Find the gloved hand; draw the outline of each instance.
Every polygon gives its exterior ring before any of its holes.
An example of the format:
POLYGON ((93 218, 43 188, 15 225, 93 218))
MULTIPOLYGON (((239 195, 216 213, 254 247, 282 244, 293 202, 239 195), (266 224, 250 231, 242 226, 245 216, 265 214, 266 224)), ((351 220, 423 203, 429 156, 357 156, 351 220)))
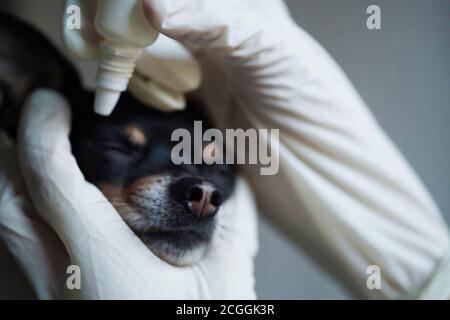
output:
MULTIPOLYGON (((163 111, 179 110, 185 108, 185 93, 197 89, 201 80, 200 66, 190 53, 179 43, 163 35, 159 35, 155 43, 145 49, 141 57, 137 60, 135 73, 128 86, 128 90, 145 105, 150 105, 163 111)), ((98 59, 100 55, 99 43, 103 39, 96 31, 94 22, 99 0, 66 0, 63 18, 63 41, 68 52, 75 57, 83 59, 98 59), (81 29, 73 28, 73 17, 75 8, 79 8, 81 29)))
MULTIPOLYGON (((36 210, 61 239, 69 258, 69 263, 81 267, 81 290, 67 290, 62 294, 62 298, 105 299, 250 299, 255 297, 253 271, 253 260, 257 249, 255 211, 251 194, 245 182, 239 178, 234 194, 224 204, 218 217, 219 227, 205 256, 199 263, 188 267, 175 267, 157 258, 132 232, 109 202, 96 187, 85 181, 72 154, 68 136, 70 129, 70 111, 65 99, 52 91, 40 90, 31 96, 23 112, 19 131, 18 152, 23 176, 36 210)), ((55 245, 59 240, 44 239, 47 246, 55 245)), ((45 253, 59 259, 60 250, 45 253)), ((23 237, 17 237, 25 243, 29 232, 23 232, 23 237)), ((34 267, 33 261, 25 261, 27 269, 34 267)))
MULTIPOLYGON (((36 297, 42 299, 50 299, 60 297, 64 287, 68 257, 61 242, 54 232, 36 213, 30 199, 20 171, 16 147, 11 139, 4 132, 0 131, 0 190, 0 238, 1 244, 4 249, 0 258, 2 262, 9 261, 9 269, 1 268, 2 272, 1 276, 2 292, 7 287, 14 288, 15 296, 20 299, 36 297)), ((5 298, 11 298, 11 292, 5 298)))
POLYGON ((199 93, 220 128, 276 128, 280 130, 280 142, 277 146, 280 158, 278 174, 271 176, 259 176, 259 169, 254 166, 243 167, 257 196, 260 209, 301 247, 361 298, 446 298, 450 292, 450 262, 448 229, 438 210, 424 187, 408 164, 378 125, 342 71, 322 47, 292 21, 282 1, 276 0, 230 0, 225 2, 194 0, 144 0, 144 7, 149 23, 163 34, 179 41, 191 50, 202 66, 203 80, 199 93), (380 266, 381 290, 370 290, 367 286, 367 268, 371 265, 380 266))

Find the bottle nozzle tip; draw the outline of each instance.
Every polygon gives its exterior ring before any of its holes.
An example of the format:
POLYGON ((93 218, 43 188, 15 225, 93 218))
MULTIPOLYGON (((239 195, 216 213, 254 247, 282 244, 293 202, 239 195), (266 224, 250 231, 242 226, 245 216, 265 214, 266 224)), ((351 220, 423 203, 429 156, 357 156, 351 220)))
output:
POLYGON ((95 95, 94 104, 94 111, 98 114, 104 116, 109 116, 114 109, 120 97, 121 92, 103 88, 97 88, 95 95))

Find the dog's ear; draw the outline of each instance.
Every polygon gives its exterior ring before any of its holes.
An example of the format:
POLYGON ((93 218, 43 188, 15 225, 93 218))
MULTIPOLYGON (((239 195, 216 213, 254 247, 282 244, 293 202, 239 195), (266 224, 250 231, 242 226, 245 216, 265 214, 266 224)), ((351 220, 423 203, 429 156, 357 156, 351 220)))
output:
POLYGON ((0 127, 8 132, 11 136, 15 138, 19 117, 24 101, 29 93, 38 88, 47 88, 56 90, 66 96, 71 103, 78 98, 83 91, 78 73, 66 58, 39 32, 35 28, 23 21, 11 15, 0 11, 0 127))

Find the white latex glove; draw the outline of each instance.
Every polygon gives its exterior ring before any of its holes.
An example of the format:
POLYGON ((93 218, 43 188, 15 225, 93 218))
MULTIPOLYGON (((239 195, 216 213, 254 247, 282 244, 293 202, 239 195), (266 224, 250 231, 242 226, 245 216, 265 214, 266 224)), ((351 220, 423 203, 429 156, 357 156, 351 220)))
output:
MULTIPOLYGON (((27 298, 36 297, 40 299, 52 299, 60 297, 64 287, 68 259, 64 247, 54 232, 36 213, 30 199, 21 175, 16 149, 12 140, 0 131, 0 240, 5 250, 0 259, 4 262, 13 260, 7 270, 1 269, 1 290, 8 286, 14 288, 18 298, 27 298)), ((11 294, 5 293, 5 298, 11 298, 11 294)))
POLYGON ((273 176, 260 176, 258 168, 251 166, 243 168, 251 180, 261 210, 299 245, 338 278, 360 298, 447 298, 450 292, 450 264, 448 228, 430 196, 408 164, 381 129, 340 68, 318 43, 292 21, 282 1, 274 0, 240 0, 218 1, 186 0, 145 0, 145 9, 148 20, 157 30, 191 48, 202 65, 204 79, 201 94, 212 115, 222 128, 247 127, 280 129, 280 172, 273 176), (369 290, 367 286, 367 267, 374 264, 380 267, 381 290, 369 290))
POLYGON ((255 299, 253 268, 253 261, 257 248, 255 212, 251 193, 243 179, 238 179, 234 194, 225 202, 218 215, 218 229, 204 258, 197 264, 187 267, 175 267, 157 258, 132 232, 109 202, 95 186, 85 181, 72 154, 69 139, 71 115, 65 99, 52 91, 40 90, 32 95, 23 111, 19 132, 18 149, 21 168, 26 185, 36 209, 41 216, 56 232, 69 254, 70 264, 78 265, 81 270, 81 290, 65 291, 63 298, 108 299, 255 299))

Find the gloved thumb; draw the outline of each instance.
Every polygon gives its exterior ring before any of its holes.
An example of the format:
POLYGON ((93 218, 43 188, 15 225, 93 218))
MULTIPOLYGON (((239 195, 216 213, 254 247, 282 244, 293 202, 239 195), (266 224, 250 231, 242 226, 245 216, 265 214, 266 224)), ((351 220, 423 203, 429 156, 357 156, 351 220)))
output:
POLYGON ((81 172, 71 151, 69 136, 71 125, 71 112, 67 102, 61 95, 49 90, 38 90, 29 98, 23 111, 19 129, 18 149, 21 168, 26 184, 34 204, 42 218, 54 228, 70 253, 74 245, 81 245, 86 242, 88 237, 95 237, 112 244, 119 243, 123 236, 127 238, 123 243, 129 243, 134 237, 137 247, 144 246, 132 233, 109 202, 95 186, 87 182, 81 172))

